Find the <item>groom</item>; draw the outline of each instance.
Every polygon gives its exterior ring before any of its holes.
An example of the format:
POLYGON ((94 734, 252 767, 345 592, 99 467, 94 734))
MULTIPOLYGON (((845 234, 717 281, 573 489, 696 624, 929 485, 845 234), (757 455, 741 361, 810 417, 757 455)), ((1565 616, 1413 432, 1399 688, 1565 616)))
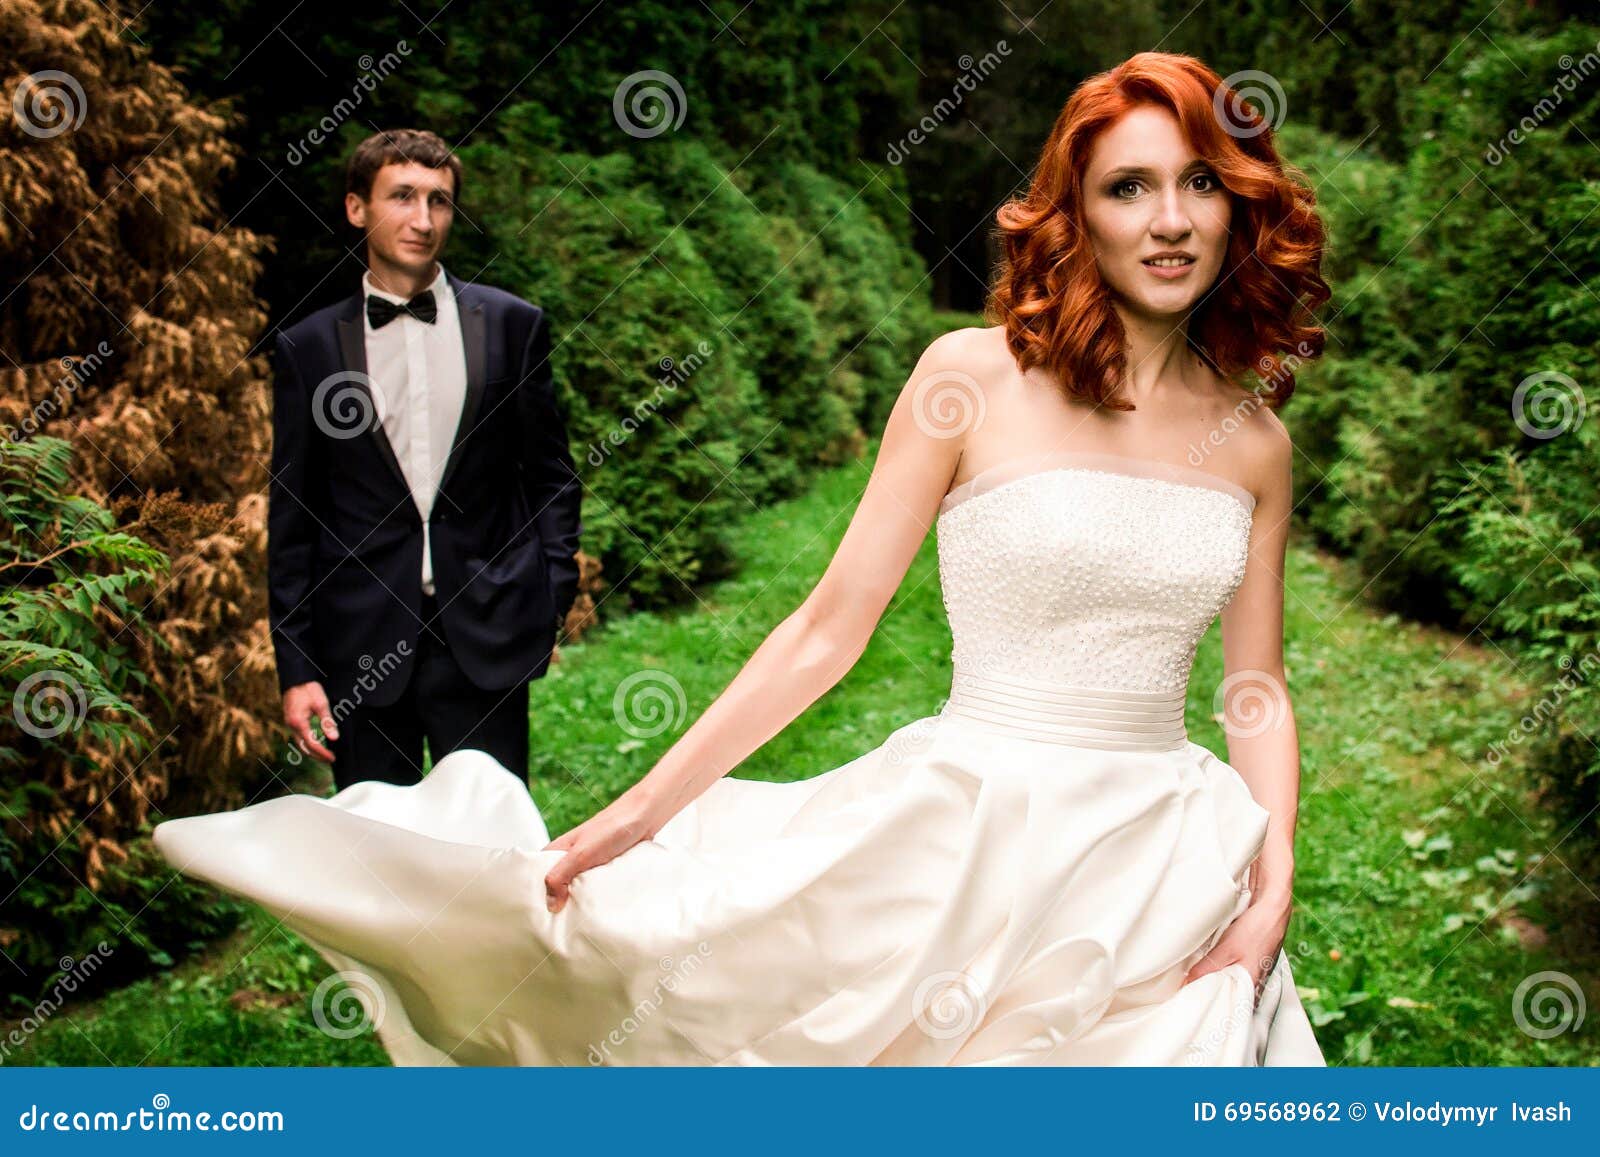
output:
POLYGON ((348 163, 345 205, 348 221, 365 234, 367 269, 360 292, 278 333, 276 349, 268 564, 269 618, 286 721, 300 750, 331 762, 338 789, 365 778, 404 784, 420 781, 424 740, 434 761, 459 748, 482 748, 519 777, 528 774, 528 682, 545 674, 558 628, 577 594, 580 493, 552 381, 550 324, 544 310, 501 290, 462 281, 438 264, 460 191, 462 163, 432 132, 397 129, 363 140, 348 163))

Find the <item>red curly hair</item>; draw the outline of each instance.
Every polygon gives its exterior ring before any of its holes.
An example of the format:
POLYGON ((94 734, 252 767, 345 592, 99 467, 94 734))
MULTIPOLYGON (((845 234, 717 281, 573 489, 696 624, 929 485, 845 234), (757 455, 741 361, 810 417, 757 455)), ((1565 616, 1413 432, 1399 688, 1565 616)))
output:
POLYGON ((1277 156, 1269 123, 1203 62, 1189 55, 1144 51, 1078 85, 1054 124, 1025 197, 1005 202, 995 214, 1005 254, 986 304, 987 321, 1005 326, 1007 342, 1022 370, 1043 365, 1074 395, 1123 411, 1136 407, 1114 397, 1126 372, 1126 337, 1110 291, 1099 274, 1083 215, 1082 182, 1096 138, 1129 110, 1140 105, 1158 105, 1173 112, 1191 148, 1209 163, 1234 199, 1228 249, 1216 283, 1189 316, 1188 344, 1226 380, 1234 381, 1251 368, 1262 378, 1258 395, 1275 410, 1293 394, 1295 376, 1282 355, 1289 351, 1291 363, 1322 355, 1325 331, 1310 323, 1311 314, 1332 295, 1320 272, 1326 231, 1315 209, 1315 193, 1302 174, 1277 156))

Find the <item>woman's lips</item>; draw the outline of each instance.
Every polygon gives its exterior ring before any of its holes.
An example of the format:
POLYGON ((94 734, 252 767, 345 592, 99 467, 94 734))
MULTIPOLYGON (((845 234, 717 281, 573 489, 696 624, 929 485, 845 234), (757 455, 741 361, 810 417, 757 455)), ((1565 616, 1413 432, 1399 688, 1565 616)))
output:
POLYGON ((1147 261, 1142 263, 1146 269, 1155 275, 1164 279, 1174 279, 1182 277, 1192 270, 1196 262, 1192 258, 1182 265, 1158 265, 1147 261))

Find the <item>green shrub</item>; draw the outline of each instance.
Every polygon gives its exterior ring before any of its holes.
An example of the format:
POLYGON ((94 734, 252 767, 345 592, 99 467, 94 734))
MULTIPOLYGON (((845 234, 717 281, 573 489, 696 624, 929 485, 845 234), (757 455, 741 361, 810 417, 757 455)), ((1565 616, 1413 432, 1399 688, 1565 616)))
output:
POLYGON ((554 320, 556 376, 586 491, 585 549, 606 559, 607 579, 625 587, 627 600, 646 607, 690 600, 693 585, 728 575, 734 555, 726 538, 733 516, 797 492, 813 469, 856 457, 919 353, 910 344, 926 332, 922 263, 883 225, 859 191, 800 162, 724 170, 709 146, 690 137, 652 141, 647 161, 638 149, 596 156, 555 151, 551 116, 535 104, 506 109, 499 140, 469 145, 463 156, 480 183, 476 238, 466 241, 494 263, 496 282, 536 302, 561 303, 554 320))
POLYGON ((1310 131, 1284 134, 1289 155, 1323 180, 1320 201, 1330 220, 1332 281, 1329 359, 1311 370, 1286 415, 1301 452, 1297 488, 1310 524, 1322 539, 1360 562, 1373 597, 1412 614, 1487 637, 1514 655, 1539 697, 1523 719, 1506 719, 1507 743, 1532 743, 1551 797, 1596 835, 1595 807, 1600 795, 1600 542, 1592 532, 1600 486, 1600 247, 1590 221, 1600 205, 1591 141, 1600 123, 1600 87, 1561 85, 1562 61, 1579 59, 1600 40, 1600 27, 1574 27, 1550 38, 1513 37, 1448 59, 1414 98, 1419 133, 1404 164, 1391 164, 1310 131), (1521 143, 1506 147, 1507 132, 1532 116, 1538 124, 1521 143))
POLYGON ((223 910, 209 909, 199 891, 160 869, 146 843, 118 841, 93 821, 97 814, 141 811, 139 804, 102 791, 100 768, 115 767, 123 784, 135 780, 154 739, 149 721, 131 702, 149 682, 135 660, 135 643, 152 644, 153 636, 139 618, 139 603, 167 567, 167 557, 117 525, 111 510, 69 492, 71 445, 57 438, 0 441, 0 694, 9 708, 0 717, 0 945, 10 960, 0 991, 27 1004, 78 960, 93 954, 95 983, 170 961, 165 946, 209 932, 223 910))

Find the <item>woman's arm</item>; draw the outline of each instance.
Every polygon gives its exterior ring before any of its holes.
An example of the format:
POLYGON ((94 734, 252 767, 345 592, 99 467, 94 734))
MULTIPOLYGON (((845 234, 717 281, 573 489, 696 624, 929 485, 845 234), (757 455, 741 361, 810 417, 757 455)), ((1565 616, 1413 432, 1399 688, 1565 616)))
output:
POLYGON ((1258 803, 1270 813, 1268 828, 1260 854, 1251 869, 1252 897, 1248 908, 1231 924, 1211 950, 1186 973, 1185 984, 1235 963, 1247 965, 1254 978, 1258 1001, 1280 951, 1292 910, 1294 843, 1300 783, 1299 744, 1283 663, 1283 575, 1292 498, 1292 444, 1279 419, 1265 410, 1261 484, 1254 515, 1244 580, 1222 615, 1225 674, 1222 709, 1230 764, 1237 770, 1258 803))
POLYGON ((970 331, 955 331, 934 341, 920 358, 889 416, 871 476, 846 532, 827 569, 805 601, 769 634, 725 689, 645 777, 595 817, 550 844, 569 852, 545 878, 552 912, 561 909, 572 877, 654 835, 670 818, 773 737, 844 676, 856 663, 932 525, 965 443, 965 430, 939 430, 929 406, 938 396, 922 385, 957 372, 968 382, 970 331))
POLYGON ((1271 813, 1269 828, 1256 868, 1253 888, 1256 898, 1287 902, 1292 890, 1294 847, 1300 780, 1299 744, 1283 660, 1284 606, 1284 570, 1292 501, 1292 444, 1280 421, 1273 415, 1264 442, 1264 481, 1254 516, 1245 577, 1222 617, 1226 693, 1222 704, 1230 763, 1247 783, 1256 801, 1271 813))

